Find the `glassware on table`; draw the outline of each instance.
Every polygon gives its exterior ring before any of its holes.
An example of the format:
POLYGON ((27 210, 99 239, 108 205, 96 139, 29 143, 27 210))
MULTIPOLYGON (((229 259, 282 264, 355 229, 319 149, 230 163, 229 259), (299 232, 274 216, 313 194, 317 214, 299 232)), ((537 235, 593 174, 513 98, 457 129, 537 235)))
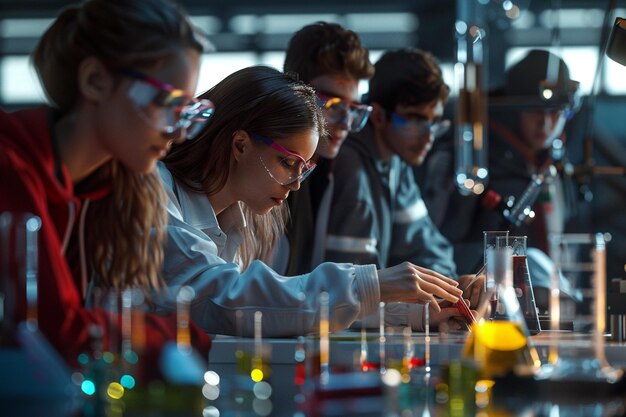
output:
POLYGON ((204 380, 204 374, 207 369, 207 365, 206 360, 191 346, 190 319, 190 307, 192 302, 196 295, 194 289, 189 286, 182 286, 178 291, 176 297, 176 315, 177 333, 176 342, 167 342, 164 346, 162 350, 159 363, 161 372, 166 382, 173 385, 186 386, 201 386, 204 380))
POLYGON ((361 332, 360 355, 359 362, 360 371, 365 372, 375 371, 381 374, 384 374, 386 369, 386 341, 385 318, 385 303, 380 301, 378 312, 378 334, 374 343, 370 345, 365 328, 366 327, 362 327, 361 332))
POLYGON ((509 231, 483 231, 483 266, 477 274, 483 273, 485 275, 484 286, 484 291, 491 293, 490 302, 490 310, 491 315, 495 315, 497 311, 498 301, 498 294, 495 290, 495 285, 496 285, 493 273, 489 273, 487 258, 488 252, 490 250, 496 249, 498 243, 497 239, 500 237, 506 237, 509 235, 509 231))
POLYGON ((472 326, 472 332, 469 336, 464 349, 464 356, 474 360, 478 366, 481 378, 486 379, 503 376, 512 371, 522 374, 532 374, 540 367, 538 355, 529 338, 529 334, 513 283, 512 248, 507 245, 507 236, 497 237, 495 246, 487 248, 487 268, 488 280, 492 280, 495 285, 488 288, 486 296, 477 309, 478 315, 478 323, 472 326), (498 293, 498 311, 497 315, 492 315, 490 303, 494 293, 498 293))
POLYGON ((528 329, 531 334, 536 334, 540 332, 541 328, 532 285, 532 281, 529 270, 527 256, 527 236, 513 236, 509 235, 506 239, 506 245, 511 248, 512 252, 513 284, 528 329))
POLYGON ((1 212, 0 218, 0 367, 2 374, 0 381, 0 401, 8 406, 8 413, 29 415, 36 414, 73 414, 80 405, 78 385, 72 381, 71 371, 55 349, 50 344, 38 327, 38 317, 42 312, 38 311, 38 267, 39 253, 38 236, 43 224, 39 217, 29 213, 1 212), (25 317, 18 317, 19 305, 25 306, 26 313, 25 317))
POLYGON ((543 369, 543 376, 554 381, 580 381, 606 383, 612 384, 622 378, 623 372, 610 366, 605 355, 604 333, 606 322, 606 244, 603 233, 594 234, 558 234, 550 236, 551 253, 554 259, 554 267, 551 292, 551 325, 555 329, 559 329, 560 311, 559 277, 561 273, 582 296, 582 300, 576 303, 574 314, 573 333, 556 332, 551 332, 551 348, 549 362, 543 369))
POLYGON ((270 383, 271 371, 271 345, 264 340, 262 327, 263 315, 261 311, 253 310, 236 310, 237 344, 235 354, 237 375, 229 376, 229 381, 232 385, 232 392, 227 395, 233 402, 226 407, 235 410, 237 415, 245 416, 254 415, 255 407, 272 409, 272 387, 270 383))
POLYGON ((255 382, 266 380, 270 377, 271 371, 270 367, 271 359, 271 346, 264 341, 262 328, 263 316, 262 311, 250 310, 237 310, 236 315, 237 341, 236 355, 237 371, 238 375, 246 378, 255 382), (253 335, 253 337, 247 337, 244 335, 253 335))
POLYGON ((191 286, 182 285, 176 292, 176 341, 166 342, 162 348, 159 360, 159 367, 165 383, 162 395, 155 396, 149 388, 151 406, 161 410, 164 409, 173 410, 181 414, 197 414, 201 412, 204 401, 215 393, 209 393, 205 378, 208 370, 208 364, 205 358, 195 350, 191 343, 191 316, 190 307, 197 293, 191 286))
POLYGON ((509 232, 507 229, 502 231, 483 231, 483 268, 487 268, 487 253, 488 249, 495 249, 497 246, 497 238, 501 237, 505 237, 509 236, 509 232))

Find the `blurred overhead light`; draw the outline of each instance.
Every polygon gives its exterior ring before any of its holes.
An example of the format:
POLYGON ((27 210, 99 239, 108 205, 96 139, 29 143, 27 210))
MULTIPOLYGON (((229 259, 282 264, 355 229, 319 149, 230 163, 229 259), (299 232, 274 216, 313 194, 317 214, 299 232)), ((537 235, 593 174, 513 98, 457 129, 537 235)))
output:
POLYGON ((550 10, 546 10, 540 13, 539 20, 544 27, 549 28, 553 28, 555 25, 557 21, 560 28, 598 28, 602 26, 604 14, 603 10, 594 8, 590 8, 588 9, 572 9, 550 10))
POLYGON ((532 11, 527 10, 519 11, 519 17, 515 19, 512 23, 512 27, 516 29, 527 29, 531 28, 535 26, 536 16, 532 11))
POLYGON ((345 16, 345 22, 346 26, 355 31, 360 32, 413 32, 417 30, 419 25, 418 17, 412 13, 350 13, 345 16))
POLYGON ((222 29, 222 27, 220 19, 214 16, 205 15, 203 16, 193 15, 195 16, 190 16, 191 21, 199 28, 204 32, 209 35, 219 33, 222 29))
POLYGON ((518 6, 513 5, 510 9, 505 12, 506 16, 510 19, 516 19, 520 17, 520 10, 518 6))
POLYGON ((54 19, 36 19, 0 19, 0 37, 7 38, 32 37, 39 38, 43 33, 52 23, 54 19))

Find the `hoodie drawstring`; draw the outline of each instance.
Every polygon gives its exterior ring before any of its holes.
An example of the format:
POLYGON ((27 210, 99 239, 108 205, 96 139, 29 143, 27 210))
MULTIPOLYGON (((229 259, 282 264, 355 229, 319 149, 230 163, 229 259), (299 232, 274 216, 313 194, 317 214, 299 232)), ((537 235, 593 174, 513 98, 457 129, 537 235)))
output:
POLYGON ((80 266, 81 288, 83 300, 85 300, 87 293, 88 282, 87 275, 87 267, 85 249, 85 238, 84 234, 85 230, 85 220, 87 211, 89 206, 90 200, 86 199, 84 202, 83 208, 80 214, 79 225, 79 248, 80 266))
POLYGON ((75 206, 72 202, 68 202, 68 224, 64 236, 62 244, 62 255, 65 255, 70 238, 73 227, 75 215, 75 206))

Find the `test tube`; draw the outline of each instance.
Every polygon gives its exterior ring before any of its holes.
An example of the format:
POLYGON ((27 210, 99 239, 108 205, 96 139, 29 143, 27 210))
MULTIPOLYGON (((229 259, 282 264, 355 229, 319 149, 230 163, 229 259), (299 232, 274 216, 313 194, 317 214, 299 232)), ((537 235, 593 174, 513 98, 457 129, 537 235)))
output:
POLYGON ((427 302, 424 306, 424 311, 425 333, 425 370, 428 375, 431 370, 430 346, 431 340, 430 334, 429 313, 430 302, 427 302))
POLYGON ((258 382, 263 380, 266 376, 264 371, 265 369, 263 361, 262 327, 262 312, 257 310, 254 314, 254 356, 252 360, 252 367, 251 376, 254 382, 258 382))
POLYGON ((243 337, 244 331, 244 312, 241 310, 236 310, 235 315, 236 330, 237 336, 235 353, 237 373, 240 375, 248 375, 250 371, 250 364, 251 366, 250 357, 245 350, 243 337))
POLYGON ((412 364, 413 360, 414 352, 412 338, 412 332, 410 324, 403 328, 404 350, 404 354, 402 370, 403 382, 408 382, 410 371, 414 365, 412 364))
POLYGON ((296 345, 294 351, 294 359, 296 366, 296 370, 295 381, 296 385, 301 385, 304 383, 305 375, 305 364, 306 358, 305 339, 304 335, 305 331, 305 327, 303 311, 306 298, 305 293, 301 292, 298 295, 299 306, 298 311, 297 325, 300 329, 296 341, 296 345))
POLYGON ((379 347, 380 373, 383 374, 386 372, 385 359, 385 346, 386 342, 385 335, 385 302, 380 302, 379 305, 379 347))
POLYGON ((359 362, 360 368, 361 370, 365 370, 365 366, 367 359, 368 352, 367 335, 367 331, 362 321, 361 333, 360 346, 360 355, 359 362))
POLYGON ((320 383, 325 386, 329 381, 330 372, 329 367, 329 296, 327 292, 322 292, 319 297, 320 307, 320 383))
POLYGON ((179 350, 184 353, 191 353, 191 338, 189 326, 189 320, 190 314, 189 310, 191 302, 195 296, 195 292, 193 288, 189 286, 182 286, 179 291, 176 298, 177 304, 177 346, 179 350))
POLYGON ((132 349, 139 357, 144 353, 146 346, 146 334, 145 313, 144 309, 145 305, 145 297, 143 291, 137 288, 136 288, 131 291, 132 296, 131 301, 132 301, 131 324, 131 331, 132 349))
POLYGON ((34 331, 38 329, 37 296, 38 289, 37 284, 38 252, 37 235, 42 223, 39 217, 29 215, 25 221, 26 255, 25 262, 26 272, 27 318, 26 325, 29 330, 34 331))
POLYGON ((132 293, 133 289, 129 288, 122 291, 122 303, 121 326, 122 339, 121 348, 122 357, 126 358, 132 350, 132 293))

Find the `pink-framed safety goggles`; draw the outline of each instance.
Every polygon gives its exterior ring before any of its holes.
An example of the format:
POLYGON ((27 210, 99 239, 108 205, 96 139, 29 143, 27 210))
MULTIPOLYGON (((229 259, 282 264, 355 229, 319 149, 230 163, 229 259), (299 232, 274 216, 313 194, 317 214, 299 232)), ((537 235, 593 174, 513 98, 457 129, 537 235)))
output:
POLYGON ((307 161, 300 155, 290 151, 269 138, 254 133, 250 133, 253 139, 265 145, 282 153, 285 157, 273 161, 263 154, 259 155, 262 164, 271 178, 281 185, 288 185, 297 181, 302 182, 312 173, 316 165, 315 162, 307 161))

